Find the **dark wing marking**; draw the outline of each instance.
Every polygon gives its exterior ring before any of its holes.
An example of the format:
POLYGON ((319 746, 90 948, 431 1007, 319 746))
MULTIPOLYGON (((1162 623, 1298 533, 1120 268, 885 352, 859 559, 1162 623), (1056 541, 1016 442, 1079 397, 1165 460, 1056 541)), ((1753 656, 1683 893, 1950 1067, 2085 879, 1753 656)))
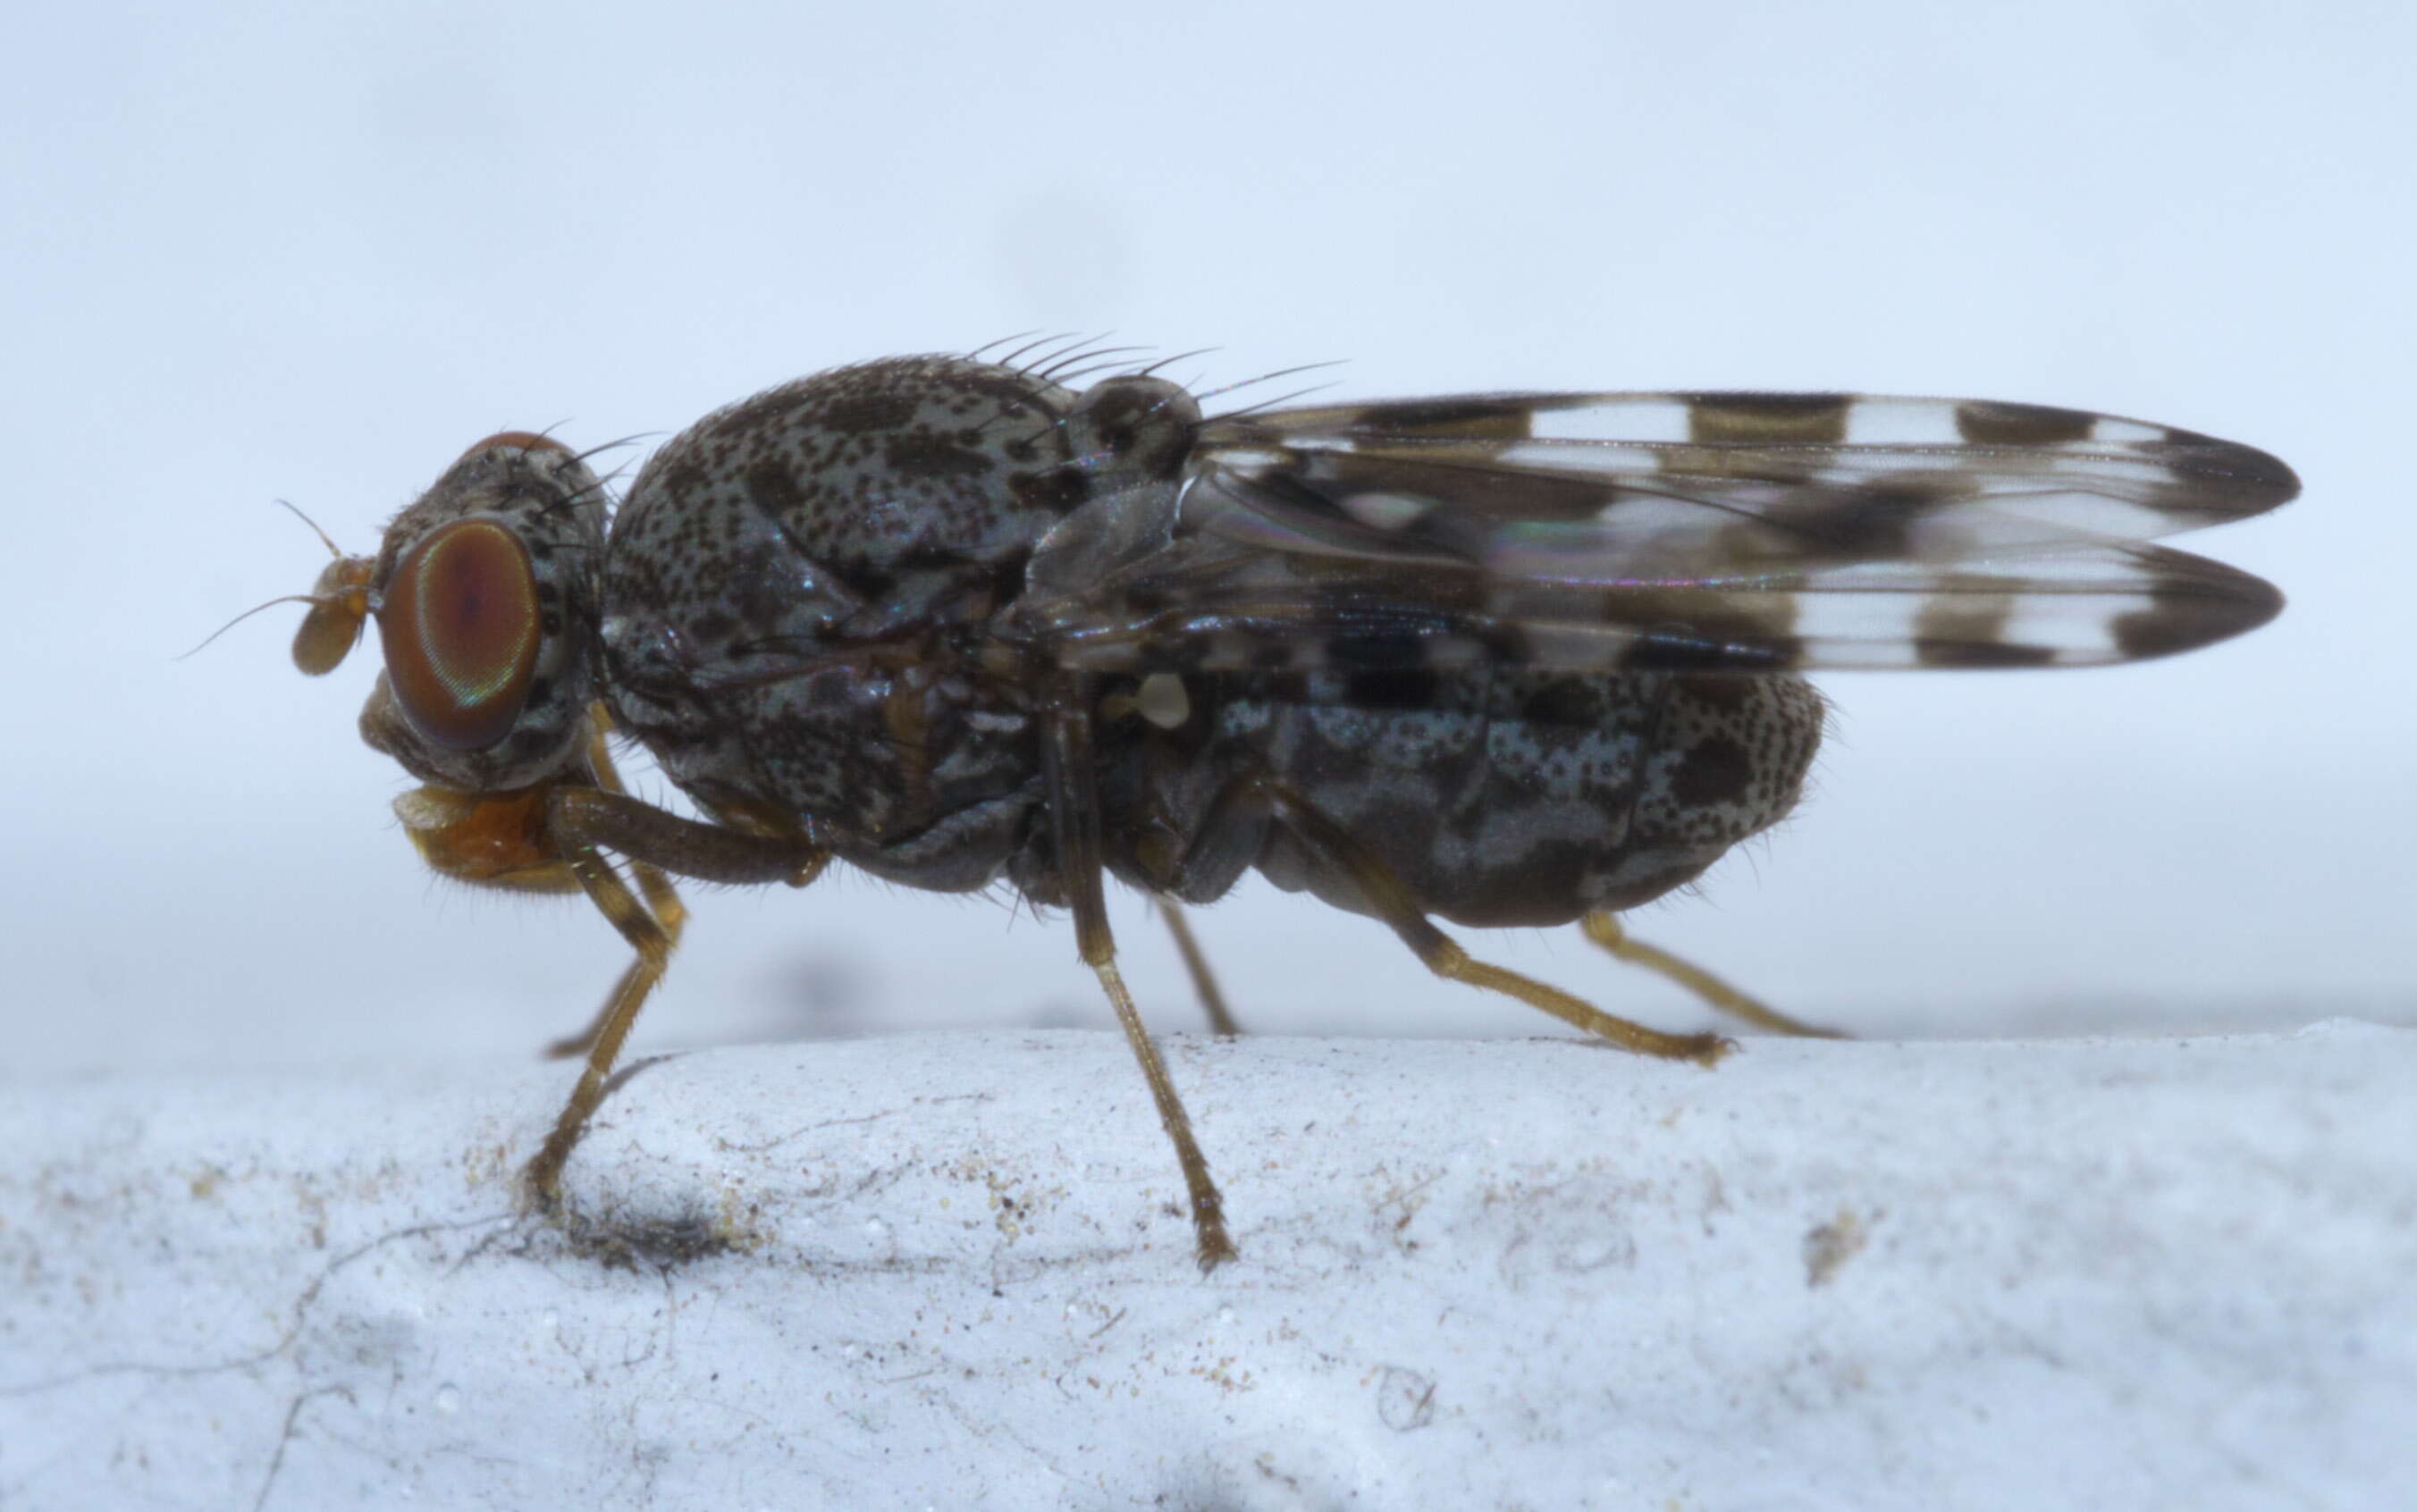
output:
POLYGON ((2249 574, 2141 541, 2272 509, 2298 491, 2291 472, 2267 454, 2184 431, 2069 410, 1977 401, 1811 395, 1499 395, 1293 411, 1204 424, 1180 509, 1151 548, 1083 563, 1043 548, 1017 623, 1066 664, 1102 671, 1430 666, 1490 658, 1560 669, 2084 665, 2170 654, 2250 629, 2280 609, 2280 595, 2249 574))

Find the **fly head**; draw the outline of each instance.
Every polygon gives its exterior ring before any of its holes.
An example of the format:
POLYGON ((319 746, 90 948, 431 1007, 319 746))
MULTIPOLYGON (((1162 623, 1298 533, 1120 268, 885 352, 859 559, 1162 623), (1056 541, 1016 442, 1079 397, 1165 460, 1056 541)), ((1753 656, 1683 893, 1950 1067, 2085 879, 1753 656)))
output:
POLYGON ((375 620, 385 666, 359 720, 363 738, 427 783, 462 794, 486 794, 527 787, 555 773, 581 753, 594 688, 598 593, 605 523, 603 485, 582 459, 550 437, 507 431, 476 444, 388 524, 377 556, 341 558, 324 570, 294 647, 295 661, 305 673, 322 674, 342 661, 367 620, 375 620))

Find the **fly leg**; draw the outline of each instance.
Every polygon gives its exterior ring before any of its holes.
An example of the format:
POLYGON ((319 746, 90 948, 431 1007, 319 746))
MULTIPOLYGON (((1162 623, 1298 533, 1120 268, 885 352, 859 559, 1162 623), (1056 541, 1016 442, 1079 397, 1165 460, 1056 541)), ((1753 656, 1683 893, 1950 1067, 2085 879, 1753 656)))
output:
POLYGON ((1180 903, 1171 898, 1161 897, 1153 900, 1174 939, 1213 1033, 1221 1037, 1234 1037, 1241 1032, 1228 1006, 1193 931, 1180 903))
POLYGON ((1221 1196, 1197 1144, 1188 1116, 1118 970, 1102 893, 1103 854, 1089 690, 1083 679, 1069 679, 1050 710, 1042 747, 1050 812, 1056 841, 1058 872, 1074 917, 1079 951, 1105 990, 1148 1083, 1163 1123, 1175 1147, 1192 1206, 1200 1265, 1205 1272, 1238 1254, 1223 1220, 1221 1196))
POLYGON ((642 881, 651 868, 667 892, 663 871, 727 885, 809 884, 828 865, 828 854, 802 839, 752 834, 694 822, 602 788, 564 785, 547 793, 545 808, 546 839, 577 885, 637 954, 593 1028, 583 1075, 524 1179, 530 1198, 541 1211, 557 1206, 562 1169, 603 1095, 607 1078, 642 1006, 662 976, 677 935, 678 917, 667 923, 633 896, 605 853, 625 855, 642 881))
MULTIPOLYGON (((632 858, 629 867, 648 913, 665 936, 665 952, 676 947, 689 915, 665 871, 648 862, 632 858)), ((548 1059, 568 1059, 586 1054, 595 1047, 623 996, 630 991, 645 960, 644 953, 630 966, 591 1021, 577 1034, 549 1043, 541 1053, 548 1059)), ((610 757, 606 737, 609 722, 599 703, 587 721, 586 757, 588 780, 604 792, 618 794, 627 793, 610 757)))
POLYGON ((1580 924, 1587 937, 1619 959, 1647 969, 1690 990, 1714 1009, 1773 1033, 1804 1037, 1845 1038, 1838 1032, 1801 1022, 1771 1007, 1695 964, 1631 937, 1613 914, 1599 911, 1587 915, 1580 924))
POLYGON ((1673 1035, 1610 1015, 1574 996, 1506 969, 1475 960, 1432 924, 1408 891, 1376 854, 1336 823, 1300 797, 1263 779, 1261 785, 1274 819, 1312 853, 1352 878, 1375 914, 1437 975, 1509 995, 1630 1051, 1710 1066, 1734 1048, 1730 1041, 1711 1034, 1673 1035))

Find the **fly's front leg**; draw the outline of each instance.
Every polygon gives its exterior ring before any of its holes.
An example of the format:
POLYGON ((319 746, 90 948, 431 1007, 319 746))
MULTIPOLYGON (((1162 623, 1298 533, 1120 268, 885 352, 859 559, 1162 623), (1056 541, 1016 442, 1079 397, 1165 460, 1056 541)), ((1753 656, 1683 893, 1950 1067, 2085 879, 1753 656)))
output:
POLYGON ((702 880, 743 885, 783 882, 802 887, 828 865, 828 854, 800 839, 761 836, 690 821, 618 793, 568 785, 552 789, 546 799, 546 836, 580 887, 637 954, 595 1023, 581 1080, 524 1176, 527 1193, 542 1211, 557 1205, 562 1169, 603 1095, 605 1082, 642 1006, 664 974, 678 929, 649 914, 622 881, 606 853, 628 856, 634 869, 652 868, 702 880))
POLYGON ((1803 1037, 1844 1038, 1845 1035, 1798 1021, 1772 1008, 1691 962, 1631 937, 1614 915, 1604 911, 1587 915, 1580 925, 1587 936, 1619 959, 1653 972, 1695 993, 1711 1007, 1774 1033, 1803 1037))
POLYGON ((526 1174, 527 1189, 540 1206, 551 1209, 557 1197, 561 1169, 603 1092, 604 1083, 641 1007, 662 975, 685 915, 665 873, 737 885, 811 882, 828 861, 828 854, 801 839, 694 823, 603 787, 567 782, 485 795, 426 787, 397 799, 396 811, 423 859, 439 873, 474 885, 523 891, 584 892, 637 955, 583 1040, 588 1062, 575 1091, 526 1174), (606 854, 627 856, 648 901, 639 901, 606 854))
POLYGON ((1275 821, 1316 854, 1352 878, 1375 915, 1394 930, 1430 970, 1441 976, 1509 995, 1631 1051, 1710 1066, 1734 1047, 1714 1035, 1673 1035, 1607 1014, 1578 998, 1514 972, 1476 960, 1434 926, 1412 896, 1379 857, 1340 825, 1300 796, 1262 779, 1259 783, 1275 821))
POLYGON ((600 849, 574 841, 566 850, 565 864, 591 901, 637 953, 585 1036, 588 1061, 570 1097, 524 1177, 525 1193, 540 1211, 553 1212, 558 1204, 560 1174, 586 1123, 602 1097, 605 1081, 644 1004, 663 975, 676 939, 676 925, 668 928, 651 915, 628 888, 600 849))
MULTIPOLYGON (((666 938, 666 948, 676 948, 689 913, 664 870, 649 862, 632 858, 629 868, 647 910, 666 938)), ((643 954, 626 972, 591 1021, 577 1034, 551 1042, 542 1052, 548 1059, 568 1059, 590 1052, 612 1018, 616 1004, 629 992, 644 960, 643 954)), ((587 722, 586 757, 589 781, 604 792, 619 794, 627 792, 612 761, 605 737, 611 722, 600 703, 592 707, 587 722)))
POLYGON ((1193 1210, 1199 1263, 1206 1272, 1238 1254, 1223 1221, 1221 1196, 1199 1149, 1187 1114, 1117 968, 1102 893, 1103 857, 1092 729, 1091 690, 1087 679, 1070 678, 1061 683, 1048 717, 1043 753, 1051 818, 1057 847, 1058 870, 1073 915, 1079 951, 1102 982, 1144 1073, 1163 1125, 1176 1149, 1193 1210))

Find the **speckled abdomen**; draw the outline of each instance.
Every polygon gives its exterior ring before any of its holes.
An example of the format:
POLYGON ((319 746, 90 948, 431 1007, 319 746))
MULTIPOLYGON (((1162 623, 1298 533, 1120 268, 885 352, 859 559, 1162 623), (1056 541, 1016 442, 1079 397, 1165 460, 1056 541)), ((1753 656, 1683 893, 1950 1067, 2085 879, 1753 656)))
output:
POLYGON ((1356 880, 1250 803, 1228 801, 1255 774, 1305 800, 1385 866, 1422 910, 1470 927, 1548 926, 1639 905, 1694 879, 1736 843, 1777 823, 1795 805, 1822 729, 1823 702, 1801 678, 1629 673, 1566 675, 1479 667, 1451 674, 1391 680, 1337 673, 1259 679, 1247 688, 1193 682, 1193 708, 1205 703, 1205 750, 1167 750, 1181 735, 1147 737, 1129 753, 1137 779, 1122 788, 1127 879, 1202 902, 1223 894, 1246 866, 1337 907, 1375 915, 1356 880))

